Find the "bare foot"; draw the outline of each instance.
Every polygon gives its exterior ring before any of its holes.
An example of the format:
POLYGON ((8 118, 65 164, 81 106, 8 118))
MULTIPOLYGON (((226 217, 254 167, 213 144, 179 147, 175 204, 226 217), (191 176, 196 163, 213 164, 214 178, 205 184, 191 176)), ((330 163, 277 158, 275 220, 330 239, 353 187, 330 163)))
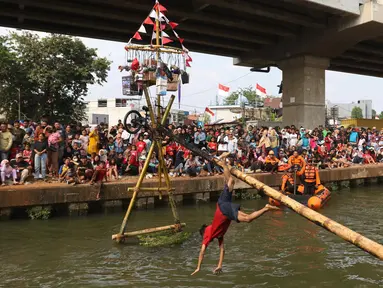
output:
POLYGON ((268 204, 266 204, 265 207, 266 209, 271 210, 280 210, 280 208, 279 207, 268 204))

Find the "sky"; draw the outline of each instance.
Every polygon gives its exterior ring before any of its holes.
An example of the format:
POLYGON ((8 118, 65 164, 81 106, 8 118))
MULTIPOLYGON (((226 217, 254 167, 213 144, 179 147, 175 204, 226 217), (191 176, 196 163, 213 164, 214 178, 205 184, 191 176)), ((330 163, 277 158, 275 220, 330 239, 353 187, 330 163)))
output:
MULTIPOLYGON (((182 86, 181 101, 181 109, 193 112, 195 111, 203 111, 206 106, 215 103, 216 96, 219 83, 230 87, 231 92, 241 88, 252 86, 254 87, 257 83, 266 88, 268 94, 278 96, 278 86, 282 79, 282 72, 277 68, 272 68, 270 73, 250 73, 250 68, 234 66, 232 58, 191 52, 190 55, 193 59, 192 66, 188 71, 190 75, 190 83, 182 86)), ((379 114, 383 109, 383 103, 381 96, 381 90, 383 87, 383 79, 375 77, 365 76, 338 72, 326 71, 326 100, 335 103, 347 103, 370 99, 373 101, 373 107, 379 114)), ((89 47, 96 48, 100 57, 105 57, 112 62, 107 81, 103 86, 95 85, 90 87, 88 96, 86 100, 95 100, 101 98, 123 98, 121 86, 121 77, 125 75, 117 69, 119 65, 124 65, 126 56, 124 48, 126 43, 117 42, 86 38, 81 38, 85 45, 89 47)), ((4 35, 11 31, 17 31, 13 29, 0 27, 0 35, 4 35)), ((178 100, 176 100, 174 107, 178 107, 178 100)), ((154 96, 154 89, 151 89, 151 95, 154 96)), ((187 48, 187 38, 184 44, 187 48)), ((37 33, 41 36, 45 33, 37 33)), ((222 102, 222 96, 218 100, 222 102)), ((168 97, 164 99, 166 101, 168 97)))

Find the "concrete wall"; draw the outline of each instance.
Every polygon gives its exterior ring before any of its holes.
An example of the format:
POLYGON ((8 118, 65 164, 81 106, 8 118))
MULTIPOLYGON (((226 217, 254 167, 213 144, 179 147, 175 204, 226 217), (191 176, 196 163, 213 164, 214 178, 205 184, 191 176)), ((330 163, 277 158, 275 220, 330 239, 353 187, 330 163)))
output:
MULTIPOLYGON (((82 185, 74 186, 69 186, 65 184, 61 184, 16 186, 9 186, 0 189, 0 208, 23 207, 42 205, 67 204, 73 203, 98 202, 95 197, 101 188, 101 197, 102 201, 129 200, 132 196, 132 192, 127 192, 128 187, 134 187, 137 178, 132 178, 125 182, 121 181, 112 183, 107 183, 101 186, 82 185)), ((197 194, 205 192, 219 192, 223 190, 224 184, 224 178, 219 176, 215 177, 181 178, 177 178, 171 182, 175 189, 174 194, 184 196, 197 194)), ((383 177, 383 165, 364 165, 355 167, 327 170, 320 170, 320 176, 323 183, 369 178, 383 177)), ((275 174, 264 173, 260 174, 251 175, 269 186, 276 187, 280 185, 282 174, 275 174)), ((138 198, 158 197, 158 192, 140 192, 138 198)), ((157 187, 158 184, 156 179, 144 180, 144 187, 157 187)), ((252 188, 245 183, 240 181, 236 181, 235 189, 247 189, 252 188)))

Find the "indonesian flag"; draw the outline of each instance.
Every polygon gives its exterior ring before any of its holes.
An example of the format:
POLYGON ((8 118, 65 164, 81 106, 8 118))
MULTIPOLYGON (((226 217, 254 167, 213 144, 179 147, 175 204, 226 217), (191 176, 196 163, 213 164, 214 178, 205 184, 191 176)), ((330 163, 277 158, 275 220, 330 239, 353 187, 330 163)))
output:
POLYGON ((261 96, 265 97, 267 93, 266 94, 266 90, 265 88, 261 86, 257 83, 256 86, 256 93, 261 96))
POLYGON ((229 95, 230 87, 225 86, 221 84, 219 84, 218 87, 218 95, 220 96, 227 97, 229 95))
POLYGON ((209 115, 214 116, 215 115, 213 111, 207 107, 205 108, 205 112, 211 114, 209 115))
POLYGON ((376 115, 375 118, 377 120, 379 120, 380 119, 378 115, 376 115))

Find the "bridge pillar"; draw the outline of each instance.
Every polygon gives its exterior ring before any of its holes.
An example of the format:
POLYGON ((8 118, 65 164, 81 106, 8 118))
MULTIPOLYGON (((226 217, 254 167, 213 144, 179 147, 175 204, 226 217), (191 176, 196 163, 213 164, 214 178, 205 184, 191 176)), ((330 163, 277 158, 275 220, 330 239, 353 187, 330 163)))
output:
POLYGON ((329 64, 329 59, 304 55, 293 58, 283 60, 278 63, 278 67, 283 71, 283 95, 282 99, 283 105, 283 125, 294 125, 299 128, 301 126, 309 129, 313 129, 319 125, 325 125, 325 71, 329 64))

